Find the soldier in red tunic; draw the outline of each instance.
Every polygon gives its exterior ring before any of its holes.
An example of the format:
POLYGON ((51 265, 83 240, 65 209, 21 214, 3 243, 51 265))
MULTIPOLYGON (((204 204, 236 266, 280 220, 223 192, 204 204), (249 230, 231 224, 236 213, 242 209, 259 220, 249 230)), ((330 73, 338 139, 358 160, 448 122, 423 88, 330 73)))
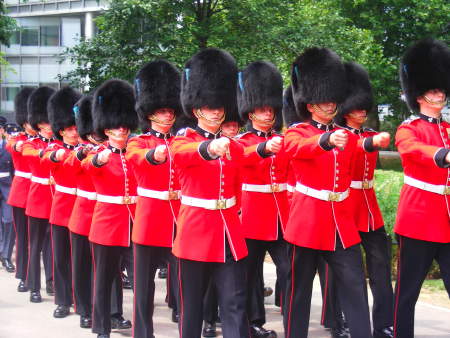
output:
POLYGON ((357 144, 356 137, 343 130, 337 130, 332 123, 337 105, 345 99, 346 92, 345 69, 338 55, 326 48, 310 48, 300 55, 292 65, 292 84, 294 104, 299 115, 310 121, 295 125, 286 132, 284 143, 287 154, 290 156, 296 180, 295 191, 292 200, 289 218, 285 231, 285 239, 292 244, 289 248, 290 264, 286 295, 287 308, 284 315, 284 322, 286 337, 306 337, 308 333, 312 286, 317 267, 319 257, 323 257, 334 271, 343 301, 341 305, 348 321, 352 337, 359 338, 371 337, 371 332, 366 287, 359 244, 360 238, 353 214, 354 207, 348 198, 357 144))
POLYGON ((287 172, 288 158, 282 148, 283 138, 275 131, 280 129, 282 122, 282 104, 283 86, 281 74, 272 63, 258 61, 250 64, 239 74, 238 97, 238 108, 241 119, 248 122, 247 132, 240 135, 238 139, 245 147, 245 161, 241 171, 242 181, 242 213, 241 218, 249 254, 247 261, 247 287, 248 291, 247 312, 250 323, 251 337, 276 337, 276 331, 263 329, 265 322, 263 265, 266 252, 270 253, 279 273, 282 298, 284 293, 288 266, 287 247, 283 237, 283 232, 288 220, 289 210, 287 195, 287 172))
POLYGON ((27 161, 24 158, 21 151, 23 143, 36 135, 36 131, 32 128, 28 122, 28 115, 27 100, 35 88, 30 87, 24 87, 16 96, 14 101, 15 107, 15 117, 17 124, 23 128, 25 132, 16 133, 16 135, 10 135, 6 148, 11 154, 15 170, 8 199, 8 204, 12 206, 14 223, 16 234, 16 273, 15 277, 20 280, 18 287, 18 292, 26 292, 28 289, 25 284, 28 259, 28 218, 25 213, 26 203, 30 184, 31 174, 27 161))
POLYGON ((49 118, 54 137, 62 143, 48 148, 43 155, 41 163, 49 168, 55 184, 55 191, 52 202, 49 221, 51 225, 51 233, 53 257, 53 267, 56 309, 52 315, 56 318, 63 318, 69 315, 70 307, 73 303, 70 249, 70 239, 68 225, 69 220, 76 197, 76 183, 73 170, 63 162, 78 144, 78 137, 73 110, 73 106, 82 95, 70 87, 64 87, 51 96, 48 103, 49 118))
POLYGON ((53 139, 53 133, 48 119, 47 110, 47 104, 48 100, 55 90, 49 87, 43 86, 33 91, 28 100, 28 120, 30 124, 38 133, 38 137, 29 139, 22 144, 16 144, 15 150, 22 150, 22 154, 24 158, 28 163, 32 174, 30 187, 27 199, 26 208, 26 213, 29 217, 29 257, 27 275, 27 285, 30 290, 30 301, 35 303, 43 301, 40 293, 41 283, 40 278, 41 274, 40 267, 40 261, 41 251, 43 252, 44 266, 47 266, 46 271, 47 293, 53 295, 52 276, 52 257, 50 239, 50 228, 48 220, 50 216, 50 212, 52 201, 53 189, 52 182, 50 178, 50 169, 47 165, 40 163, 45 150, 51 145, 57 143, 53 139))
POLYGON ((238 214, 240 193, 239 169, 243 158, 243 146, 235 140, 220 136, 220 126, 227 114, 236 114, 237 67, 234 58, 225 51, 209 48, 197 53, 186 63, 182 78, 181 93, 181 101, 185 113, 189 116, 195 115, 199 122, 195 129, 188 128, 177 136, 170 146, 181 186, 181 206, 177 221, 177 235, 174 243, 173 252, 178 259, 180 294, 180 338, 196 338, 201 336, 203 299, 208 282, 211 277, 218 293, 223 337, 246 337, 250 333, 245 310, 246 302, 245 265, 243 259, 248 254, 238 214))
MULTIPOLYGON (((161 262, 168 262, 171 266, 170 271, 176 270, 175 259, 171 257, 172 244, 175 237, 175 223, 180 204, 179 197, 179 187, 169 146, 173 139, 171 129, 176 119, 182 112, 179 96, 180 92, 180 72, 171 64, 163 59, 145 64, 138 73, 135 80, 136 110, 147 132, 141 135, 134 137, 128 142, 126 156, 135 174, 138 185, 137 192, 138 196, 132 236, 134 255, 134 297, 133 336, 137 338, 150 338, 154 337, 153 319, 155 284, 154 280, 156 271, 161 262)), ((172 280, 177 285, 176 275, 170 273, 169 288, 172 280)))
POLYGON ((442 119, 441 111, 447 102, 447 98, 450 93, 450 50, 444 42, 428 38, 420 41, 409 48, 403 57, 400 67, 400 78, 408 106, 416 115, 403 122, 398 128, 395 139, 404 170, 404 185, 401 191, 395 228, 395 232, 399 237, 399 245, 398 272, 395 293, 394 320, 394 338, 409 338, 414 336, 414 310, 422 285, 434 258, 438 262, 446 290, 450 294, 450 197, 450 124, 442 119))
POLYGON ((89 239, 92 244, 92 251, 94 267, 94 283, 92 331, 102 338, 108 338, 112 327, 131 327, 131 323, 123 319, 121 315, 111 318, 111 293, 114 280, 120 272, 120 262, 123 252, 130 246, 132 221, 134 217, 137 189, 135 177, 125 156, 126 146, 130 132, 137 127, 137 115, 134 109, 135 103, 133 89, 126 81, 113 79, 105 82, 95 91, 93 103, 93 121, 95 133, 101 138, 108 139, 108 148, 91 155, 82 161, 82 166, 90 175, 96 190, 96 201, 89 235, 89 239))

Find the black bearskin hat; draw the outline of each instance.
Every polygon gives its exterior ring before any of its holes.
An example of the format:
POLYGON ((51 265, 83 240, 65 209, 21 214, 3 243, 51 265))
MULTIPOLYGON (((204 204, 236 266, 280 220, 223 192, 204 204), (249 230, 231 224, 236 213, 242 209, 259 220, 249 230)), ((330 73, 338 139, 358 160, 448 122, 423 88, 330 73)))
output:
POLYGON ((181 82, 181 101, 184 111, 187 116, 193 116, 193 109, 200 108, 206 106, 213 109, 224 107, 226 116, 232 120, 236 119, 231 117, 237 114, 236 89, 237 81, 237 66, 234 58, 226 51, 214 48, 208 48, 200 51, 191 58, 185 65, 181 82))
POLYGON ((283 84, 282 76, 276 66, 269 62, 263 61, 257 61, 251 63, 238 74, 237 99, 240 118, 244 121, 248 121, 249 117, 248 114, 252 112, 258 107, 269 106, 274 109, 275 121, 274 129, 281 130, 282 122, 282 106, 283 84))
POLYGON ((347 93, 346 86, 346 76, 345 69, 340 57, 333 51, 327 48, 312 47, 307 49, 301 54, 296 59, 292 65, 291 74, 291 81, 293 93, 294 104, 299 115, 304 119, 309 119, 311 115, 306 108, 306 104, 313 104, 329 102, 333 102, 340 104, 345 98, 347 93))
POLYGON ((28 110, 27 103, 28 99, 31 94, 35 89, 35 88, 26 86, 28 87, 24 87, 19 91, 14 100, 15 114, 15 118, 16 122, 19 126, 23 126, 24 124, 28 122, 28 110))
POLYGON ((287 128, 289 128, 292 124, 302 122, 302 118, 297 114, 294 103, 293 98, 292 88, 290 84, 284 91, 283 96, 283 106, 282 111, 284 123, 287 128))
POLYGON ((345 115, 354 110, 364 110, 368 113, 370 112, 373 106, 373 97, 372 88, 367 71, 360 65, 354 62, 348 62, 344 64, 347 76, 347 86, 348 94, 344 102, 339 105, 338 109, 338 113, 335 118, 335 122, 339 125, 345 125, 345 115))
POLYGON ((94 133, 93 132, 92 105, 93 96, 91 95, 84 95, 76 102, 73 108, 75 115, 75 120, 79 136, 85 141, 87 141, 87 136, 94 133))
POLYGON ((135 103, 133 87, 128 82, 117 79, 112 79, 104 82, 101 86, 97 88, 94 94, 93 107, 92 109, 93 123, 95 133, 102 138, 107 138, 104 132, 105 129, 114 129, 122 127, 130 129, 132 131, 137 128, 138 122, 138 118, 135 109, 135 103))
POLYGON ((60 135, 60 131, 64 130, 64 129, 75 125, 75 115, 73 109, 76 102, 80 99, 81 95, 78 91, 68 86, 64 87, 57 91, 49 98, 47 106, 49 120, 52 128, 53 133, 55 138, 61 140, 64 138, 60 135))
POLYGON ((47 110, 47 103, 50 97, 55 93, 55 89, 46 86, 42 86, 34 90, 29 96, 27 105, 28 109, 28 121, 34 130, 39 131, 38 124, 41 123, 49 123, 48 115, 47 110))
POLYGON ((169 62, 165 60, 157 60, 145 64, 137 73, 135 81, 135 89, 136 103, 135 108, 140 119, 148 123, 147 118, 156 110, 162 108, 170 108, 174 110, 177 117, 181 114, 182 110, 180 102, 180 84, 181 76, 179 70, 169 62))
POLYGON ((400 66, 400 79, 403 91, 405 95, 407 104, 412 111, 418 113, 420 109, 417 99, 428 91, 434 89, 442 89, 448 96, 450 93, 450 49, 444 42, 431 38, 427 38, 417 42, 406 51, 402 59, 400 66))

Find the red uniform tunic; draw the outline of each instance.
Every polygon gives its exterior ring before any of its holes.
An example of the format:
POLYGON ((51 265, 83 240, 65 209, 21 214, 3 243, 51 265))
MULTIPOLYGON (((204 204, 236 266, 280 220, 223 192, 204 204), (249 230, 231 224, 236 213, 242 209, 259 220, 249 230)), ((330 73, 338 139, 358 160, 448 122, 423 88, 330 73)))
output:
POLYGON ((14 149, 15 144, 19 141, 23 141, 24 142, 33 138, 28 136, 25 134, 21 134, 16 137, 10 139, 6 146, 6 148, 11 154, 15 170, 15 175, 12 182, 8 199, 7 203, 12 206, 22 208, 26 208, 26 203, 30 186, 31 173, 27 159, 22 155, 22 152, 19 152, 14 149))
POLYGON ((366 232, 373 231, 383 226, 384 223, 373 186, 374 173, 378 156, 378 152, 373 145, 372 140, 373 136, 378 133, 369 128, 364 128, 359 130, 348 127, 344 128, 356 135, 359 139, 355 160, 355 164, 353 168, 351 191, 349 198, 352 203, 355 207, 355 221, 359 231, 366 232), (356 188, 352 188, 361 185, 364 189, 356 188))
POLYGON ((172 136, 159 133, 154 130, 150 130, 147 134, 141 135, 130 139, 127 148, 126 158, 130 163, 135 174, 138 185, 138 194, 135 218, 133 226, 132 241, 138 244, 150 246, 172 247, 175 231, 175 223, 178 213, 180 205, 179 196, 179 183, 175 176, 175 170, 173 166, 172 154, 169 153, 168 158, 164 163, 156 163, 153 158, 154 149, 160 145, 164 145, 169 146, 173 139, 172 136))
POLYGON ((24 142, 22 154, 29 165, 32 176, 26 207, 26 215, 37 218, 49 219, 52 202, 52 196, 54 192, 54 188, 50 176, 50 167, 45 163, 41 163, 41 158, 47 148, 51 148, 61 143, 55 140, 47 139, 41 136, 37 137, 24 142))
MULTIPOLYGON (((357 141, 355 136, 350 136, 348 143, 343 151, 336 148, 331 148, 327 143, 330 133, 335 130, 332 126, 328 126, 313 121, 309 123, 300 123, 287 130, 284 142, 286 152, 291 159, 292 167, 298 184, 317 190, 324 190, 334 192, 344 192, 349 189, 351 180, 357 141)), ((337 233, 340 238, 344 248, 360 243, 359 233, 353 217, 354 207, 348 198, 340 202, 326 201, 310 196, 296 190, 293 196, 288 224, 285 231, 285 240, 298 246, 321 250, 335 250, 337 233)))
POLYGON ((134 216, 135 208, 136 190, 137 186, 133 171, 129 167, 124 155, 125 151, 108 146, 112 153, 108 162, 101 166, 95 165, 97 154, 90 154, 82 163, 83 168, 88 172, 92 179, 97 195, 97 201, 95 205, 89 236, 89 240, 94 243, 109 246, 117 246, 130 247, 130 241, 131 221, 134 216), (100 200, 102 196, 106 199, 118 203, 104 202, 100 200))
POLYGON ((280 220, 283 232, 288 221, 289 211, 289 206, 287 196, 287 172, 288 158, 283 150, 276 154, 266 155, 265 150, 266 142, 272 138, 279 135, 271 133, 266 133, 250 128, 250 131, 239 136, 238 141, 244 145, 244 164, 241 169, 242 185, 241 213, 242 224, 245 237, 252 239, 270 241, 278 239, 278 220, 280 220), (251 191, 271 187, 273 192, 259 192, 251 191))
POLYGON ((445 161, 445 157, 450 148, 450 123, 420 115, 419 117, 414 117, 402 123, 399 127, 396 134, 396 145, 401 156, 405 176, 419 181, 426 184, 430 184, 441 190, 441 193, 427 191, 405 183, 401 191, 395 228, 395 232, 400 235, 415 239, 435 242, 450 243, 450 212, 449 208, 450 198, 448 194, 450 185, 450 170, 445 161))
POLYGON ((183 200, 184 196, 206 200, 214 200, 235 198, 240 199, 240 187, 239 168, 242 163, 243 155, 243 146, 233 139, 230 143, 230 150, 231 160, 225 158, 211 159, 207 151, 208 144, 216 135, 203 131, 198 126, 195 130, 188 128, 173 140, 171 147, 174 158, 174 162, 181 187, 182 202, 177 221, 177 234, 173 248, 174 255, 180 258, 206 262, 225 262, 225 240, 227 240, 231 251, 235 260, 239 260, 247 255, 245 240, 238 215, 238 209, 239 201, 230 208, 213 210, 184 204, 183 200))
POLYGON ((50 224, 67 227, 68 225, 76 197, 76 186, 75 173, 72 168, 72 167, 65 165, 65 159, 76 147, 64 143, 56 145, 50 149, 46 150, 42 158, 41 163, 49 167, 51 176, 52 176, 55 184, 55 191, 53 197, 49 220, 50 224), (57 161, 55 157, 56 153, 60 149, 65 149, 63 160, 57 161))
MULTIPOLYGON (((71 166, 75 176, 77 191, 77 195, 72 212, 70 217, 68 226, 70 231, 77 234, 85 236, 89 236, 90 227, 91 227, 93 213, 96 202, 96 192, 90 176, 86 170, 81 165, 81 161, 86 157, 81 154, 82 149, 79 147, 71 153, 65 161, 67 166, 71 166)), ((98 146, 92 150, 93 155, 106 147, 98 146)))

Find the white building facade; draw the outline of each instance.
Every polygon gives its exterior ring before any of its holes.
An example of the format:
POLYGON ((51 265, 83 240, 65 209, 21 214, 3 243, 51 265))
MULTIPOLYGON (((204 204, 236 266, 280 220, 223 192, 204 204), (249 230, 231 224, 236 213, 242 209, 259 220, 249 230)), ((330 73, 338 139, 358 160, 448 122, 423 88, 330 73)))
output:
POLYGON ((64 75, 75 67, 67 60, 62 62, 59 56, 67 47, 71 47, 78 43, 80 38, 91 38, 95 33, 95 26, 92 19, 107 7, 107 0, 26 0, 3 0, 6 5, 8 15, 16 20, 20 29, 11 36, 9 47, 0 46, 9 66, 0 68, 0 114, 7 116, 9 120, 13 109, 14 97, 22 86, 37 86, 45 85, 55 88, 59 88, 64 84, 60 82, 59 75, 64 75))

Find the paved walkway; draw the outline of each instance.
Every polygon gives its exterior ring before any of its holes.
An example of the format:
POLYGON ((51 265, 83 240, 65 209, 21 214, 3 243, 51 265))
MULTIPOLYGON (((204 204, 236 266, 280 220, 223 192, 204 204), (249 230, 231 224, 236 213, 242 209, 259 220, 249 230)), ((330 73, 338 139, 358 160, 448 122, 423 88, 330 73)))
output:
MULTIPOLYGON (((18 293, 16 290, 18 282, 13 275, 0 268, 0 338, 20 338, 24 337, 41 338, 73 338, 94 337, 90 330, 79 328, 79 317, 72 313, 69 317, 62 319, 56 319, 51 316, 54 309, 53 298, 46 295, 44 289, 42 290, 43 302, 38 304, 29 303, 29 293, 18 293)), ((450 310, 443 308, 423 303, 419 303, 416 309, 416 337, 450 337, 450 310)), ((165 280, 157 279, 154 321, 156 338, 178 338, 177 326, 169 320, 171 313, 164 301, 165 293, 165 280)), ((321 306, 321 299, 319 283, 316 277, 312 302, 310 330, 309 337, 318 338, 326 338, 330 337, 329 333, 319 326, 321 306)), ((267 322, 266 327, 277 331, 280 338, 284 337, 281 317, 278 308, 274 306, 273 296, 266 298, 267 322)), ((132 319, 132 293, 129 289, 124 292, 124 316, 128 319, 132 319)), ((275 269, 272 263, 265 263, 266 285, 274 287, 275 281, 275 269)), ((120 331, 114 330, 111 338, 132 337, 131 329, 120 331)))

